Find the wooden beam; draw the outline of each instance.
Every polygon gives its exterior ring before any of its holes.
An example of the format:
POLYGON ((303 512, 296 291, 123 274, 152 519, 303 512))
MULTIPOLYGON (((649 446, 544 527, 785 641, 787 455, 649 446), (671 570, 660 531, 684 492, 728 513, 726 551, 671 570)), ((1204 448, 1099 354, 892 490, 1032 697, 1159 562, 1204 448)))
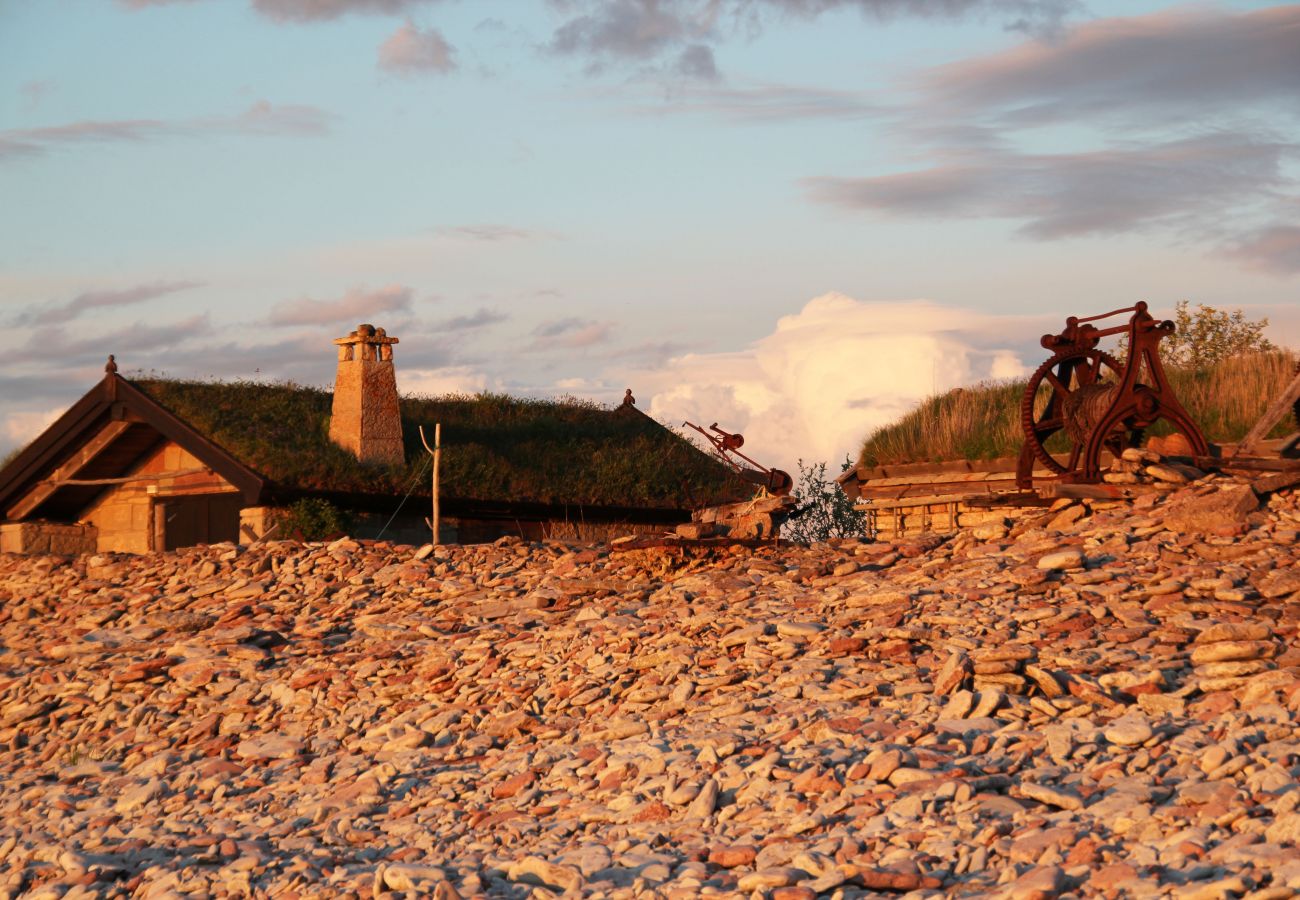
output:
POLYGON ((1246 436, 1237 446, 1234 455, 1247 455, 1254 452, 1255 446, 1300 398, 1300 371, 1298 371, 1288 386, 1265 411, 1246 436))
POLYGON ((1046 499, 1126 499, 1162 490, 1153 484, 1079 484, 1051 481, 1038 487, 1038 494, 1046 499))
POLYGON ((134 424, 126 421, 110 421, 66 461, 53 471, 48 478, 39 482, 24 494, 7 510, 6 517, 15 520, 26 517, 53 494, 60 486, 86 466, 134 424))
POLYGON ((70 486, 96 486, 117 485, 139 481, 160 480, 170 478, 177 478, 197 474, 213 474, 212 469, 204 466, 154 473, 147 473, 121 477, 97 479, 66 479, 54 485, 55 487, 70 486))
POLYGON ((1285 472, 1300 471, 1300 459, 1266 458, 1249 458, 1233 457, 1224 459, 1209 457, 1195 457, 1193 465, 1203 469, 1219 471, 1229 471, 1233 470, 1246 471, 1285 472))

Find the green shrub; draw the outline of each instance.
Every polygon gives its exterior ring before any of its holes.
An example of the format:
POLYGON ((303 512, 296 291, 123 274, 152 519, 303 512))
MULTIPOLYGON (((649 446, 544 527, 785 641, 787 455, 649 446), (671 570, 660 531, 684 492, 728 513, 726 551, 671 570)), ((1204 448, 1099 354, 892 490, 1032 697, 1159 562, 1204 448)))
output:
MULTIPOLYGON (((855 509, 853 500, 847 496, 835 481, 826 478, 826 462, 806 465, 801 458, 798 462, 800 479, 792 495, 799 501, 800 514, 782 525, 782 536, 794 542, 811 543, 836 538, 867 537, 867 515, 855 509)), ((841 472, 846 471, 852 464, 847 455, 841 467, 841 472)))
POLYGON ((341 510, 326 500, 314 497, 301 499, 277 513, 274 520, 276 528, 275 536, 281 539, 293 539, 307 541, 317 541, 331 539, 348 533, 352 526, 351 518, 345 510, 341 510))

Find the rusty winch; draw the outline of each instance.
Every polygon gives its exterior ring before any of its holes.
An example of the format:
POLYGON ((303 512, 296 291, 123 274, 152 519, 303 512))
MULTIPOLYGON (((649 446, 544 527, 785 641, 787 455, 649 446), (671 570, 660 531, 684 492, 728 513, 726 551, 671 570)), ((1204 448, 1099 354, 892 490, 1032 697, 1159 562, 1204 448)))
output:
POLYGON ((723 431, 716 422, 706 429, 688 421, 682 424, 693 429, 705 437, 713 447, 715 454, 745 482, 759 486, 774 496, 786 496, 793 490, 793 478, 784 471, 763 466, 739 451, 745 442, 742 434, 723 431))
POLYGON ((1170 422, 1185 436, 1196 455, 1208 455, 1208 445, 1199 428, 1178 401, 1168 381, 1159 357, 1159 342, 1176 331, 1172 321, 1158 321, 1147 312, 1147 303, 1139 302, 1131 307, 1085 318, 1069 317, 1061 334, 1042 336, 1041 345, 1053 355, 1032 374, 1021 401, 1021 419, 1025 437, 1017 467, 1017 483, 1023 490, 1032 486, 1032 473, 1036 461, 1066 482, 1100 482, 1104 449, 1117 456, 1127 447, 1139 446, 1145 429, 1161 418, 1170 422), (1123 363, 1097 348, 1101 338, 1127 333, 1128 355, 1123 363), (1048 450, 1047 442, 1061 432, 1070 444, 1065 462, 1048 450), (1099 328, 1091 323, 1132 312, 1127 324, 1099 328))

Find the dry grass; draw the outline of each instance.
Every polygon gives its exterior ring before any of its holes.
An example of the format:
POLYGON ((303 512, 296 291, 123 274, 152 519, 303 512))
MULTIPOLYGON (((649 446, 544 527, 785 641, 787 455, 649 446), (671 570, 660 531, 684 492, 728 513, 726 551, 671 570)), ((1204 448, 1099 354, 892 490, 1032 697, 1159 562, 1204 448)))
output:
MULTIPOLYGON (((859 463, 867 466, 964 459, 990 459, 1018 455, 1023 438, 1018 409, 1027 382, 984 383, 928 399, 897 422, 872 432, 861 449, 859 463)), ((1297 357, 1293 352, 1280 351, 1235 357, 1203 371, 1169 369, 1168 375, 1178 397, 1211 442, 1239 441, 1294 376, 1297 357)), ((1279 437, 1295 432, 1297 423, 1288 416, 1268 436, 1279 437)), ((1149 434, 1168 434, 1172 429, 1163 420, 1150 429, 1149 434)))

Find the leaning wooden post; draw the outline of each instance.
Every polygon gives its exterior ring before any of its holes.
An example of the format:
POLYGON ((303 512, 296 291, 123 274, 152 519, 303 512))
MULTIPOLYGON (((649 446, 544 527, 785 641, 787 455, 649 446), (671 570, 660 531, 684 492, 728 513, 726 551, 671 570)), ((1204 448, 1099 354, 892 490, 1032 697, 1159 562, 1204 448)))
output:
POLYGON ((431 542, 433 546, 439 546, 440 513, 439 490, 439 481, 441 442, 441 423, 436 423, 435 428, 435 437, 434 446, 430 448, 423 432, 423 426, 419 426, 420 437, 425 448, 433 457, 432 470, 432 517, 429 523, 431 528, 432 538, 431 542))
POLYGON ((1232 456, 1246 456, 1253 452, 1258 444, 1275 424, 1285 416, 1289 408, 1300 401, 1300 368, 1297 368, 1295 376, 1283 391, 1266 410, 1247 435, 1238 445, 1232 456))

